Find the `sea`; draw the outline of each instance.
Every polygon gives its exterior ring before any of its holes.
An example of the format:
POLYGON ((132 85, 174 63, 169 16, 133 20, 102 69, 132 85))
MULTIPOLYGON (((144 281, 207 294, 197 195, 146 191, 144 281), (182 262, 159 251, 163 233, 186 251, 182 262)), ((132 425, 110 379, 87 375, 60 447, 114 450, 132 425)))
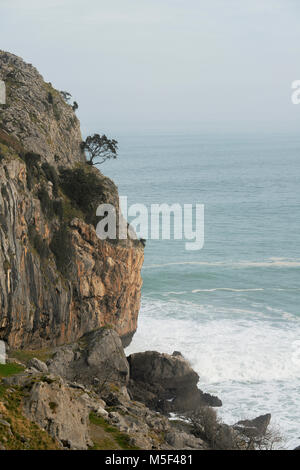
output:
POLYGON ((142 274, 143 280, 142 298, 137 332, 125 353, 152 350, 169 353, 180 350, 200 376, 199 389, 217 395, 224 403, 218 410, 218 416, 228 424, 267 413, 272 413, 272 427, 282 433, 284 449, 293 449, 300 444, 300 177, 300 135, 263 134, 259 135, 156 133, 114 136, 119 140, 119 158, 105 163, 100 169, 118 185, 120 195, 128 197, 128 205, 140 203, 150 209, 151 204, 204 204, 205 217, 203 249, 196 251, 186 251, 186 240, 147 240, 142 274))

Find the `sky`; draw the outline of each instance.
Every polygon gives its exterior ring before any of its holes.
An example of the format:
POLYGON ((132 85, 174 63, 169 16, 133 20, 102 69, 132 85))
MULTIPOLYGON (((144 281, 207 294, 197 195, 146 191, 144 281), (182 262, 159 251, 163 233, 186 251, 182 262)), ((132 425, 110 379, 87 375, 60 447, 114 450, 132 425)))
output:
POLYGON ((296 133, 300 131, 300 107, 291 103, 291 85, 294 80, 300 80, 300 0, 25 0, 0 0, 0 49, 15 53, 37 67, 45 79, 61 90, 69 91, 79 104, 78 112, 84 134, 94 132, 118 133, 169 132, 273 132, 296 133))

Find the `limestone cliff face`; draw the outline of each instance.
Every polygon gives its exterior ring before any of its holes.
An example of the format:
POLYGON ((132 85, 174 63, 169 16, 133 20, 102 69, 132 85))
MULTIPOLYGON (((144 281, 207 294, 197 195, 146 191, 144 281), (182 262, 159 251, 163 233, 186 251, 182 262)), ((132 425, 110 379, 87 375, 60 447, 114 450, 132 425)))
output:
POLYGON ((40 155, 53 165, 73 166, 77 162, 84 162, 84 156, 80 150, 81 134, 79 121, 72 109, 62 98, 59 92, 52 87, 51 83, 46 83, 36 69, 30 64, 26 64, 21 58, 0 50, 0 79, 5 81, 7 94, 7 106, 1 108, 1 129, 14 136, 22 143, 25 149, 35 152, 40 155))
POLYGON ((85 158, 80 149, 81 136, 79 122, 71 106, 65 103, 59 92, 46 83, 36 70, 16 56, 0 51, 0 77, 7 84, 7 104, 0 108, 0 338, 5 340, 14 348, 39 348, 73 341, 86 332, 110 324, 120 335, 126 345, 136 329, 142 282, 140 272, 143 261, 143 245, 138 241, 116 241, 112 243, 98 239, 92 220, 99 202, 111 202, 118 208, 118 194, 115 184, 97 170, 86 165, 85 158))

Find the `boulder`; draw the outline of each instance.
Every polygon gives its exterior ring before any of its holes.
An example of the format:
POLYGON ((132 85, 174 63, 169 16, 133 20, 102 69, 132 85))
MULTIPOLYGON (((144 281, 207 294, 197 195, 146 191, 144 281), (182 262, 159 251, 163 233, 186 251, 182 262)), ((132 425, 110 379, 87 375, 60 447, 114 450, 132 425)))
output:
POLYGON ((165 439, 168 444, 174 449, 180 450, 183 449, 190 450, 188 449, 201 450, 208 449, 207 444, 203 440, 185 432, 175 430, 171 430, 165 434, 165 439))
POLYGON ((242 420, 236 423, 233 427, 235 430, 241 433, 250 438, 255 437, 264 436, 270 423, 271 419, 271 414, 265 414, 251 420, 242 420))
POLYGON ((145 403, 148 407, 158 411, 166 413, 173 412, 184 412, 191 411, 203 405, 217 406, 221 406, 222 402, 217 397, 204 393, 198 389, 197 384, 199 380, 199 376, 191 367, 187 360, 178 352, 173 353, 173 355, 163 354, 153 351, 146 351, 148 352, 132 354, 127 358, 130 366, 130 375, 129 392, 134 399, 145 403))
POLYGON ((112 383, 122 387, 127 385, 129 377, 129 368, 120 338, 115 331, 109 328, 101 328, 101 329, 88 333, 81 338, 78 342, 58 348, 54 356, 48 363, 48 367, 49 371, 71 382, 75 382, 86 385, 94 386, 99 389, 103 388, 106 384, 112 383))
POLYGON ((27 366, 28 368, 32 368, 42 373, 48 374, 48 368, 46 364, 42 361, 36 358, 33 358, 28 362, 27 366))
POLYGON ((28 370, 21 373, 7 377, 6 377, 2 379, 2 383, 7 386, 18 387, 23 388, 29 386, 33 381, 34 380, 40 379, 41 373, 36 371, 35 372, 34 374, 32 370, 28 370))
POLYGON ((146 351, 148 352, 132 354, 127 358, 130 365, 130 375, 131 379, 141 382, 159 383, 164 386, 173 387, 178 387, 185 384, 187 380, 190 384, 197 384, 199 379, 198 374, 193 370, 188 362, 183 357, 177 353, 174 355, 162 354, 155 351, 146 351))
POLYGON ((81 399, 79 392, 71 389, 59 379, 53 383, 43 382, 39 382, 34 384, 29 394, 25 396, 24 403, 24 410, 28 418, 50 434, 54 438, 58 440, 64 448, 79 450, 86 450, 91 443, 89 435, 89 408, 84 399, 81 399))

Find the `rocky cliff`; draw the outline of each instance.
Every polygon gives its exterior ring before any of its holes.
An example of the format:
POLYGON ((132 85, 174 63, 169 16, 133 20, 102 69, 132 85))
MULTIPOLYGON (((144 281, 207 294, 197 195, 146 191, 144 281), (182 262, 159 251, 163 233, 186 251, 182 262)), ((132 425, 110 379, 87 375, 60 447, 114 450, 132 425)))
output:
POLYGON ((142 282, 140 272, 143 261, 143 247, 140 242, 131 240, 110 242, 99 240, 95 230, 95 213, 99 203, 112 202, 118 210, 118 192, 113 182, 96 169, 87 165, 80 146, 82 140, 79 122, 71 106, 67 104, 60 93, 44 80, 34 67, 11 54, 0 51, 0 78, 6 82, 7 104, 0 107, 0 338, 5 340, 13 348, 40 348, 74 341, 85 333, 105 325, 111 325, 123 339, 123 344, 128 343, 136 329, 142 282))

